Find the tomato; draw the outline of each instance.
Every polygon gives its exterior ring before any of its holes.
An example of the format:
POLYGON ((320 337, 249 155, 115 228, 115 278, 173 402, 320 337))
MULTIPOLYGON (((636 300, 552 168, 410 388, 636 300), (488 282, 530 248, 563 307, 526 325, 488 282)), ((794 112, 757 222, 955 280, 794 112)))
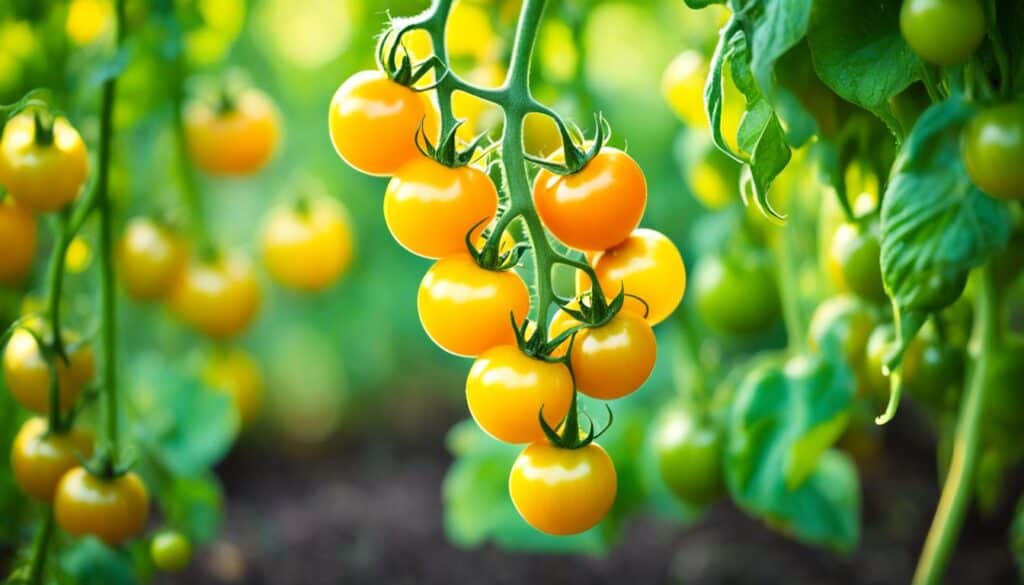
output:
POLYGON ((485 172, 472 166, 451 168, 424 157, 419 157, 401 168, 388 184, 384 199, 384 214, 387 225, 394 238, 410 252, 428 258, 440 258, 466 251, 466 236, 472 228, 474 239, 479 237, 487 223, 497 214, 498 196, 495 186, 485 172))
MULTIPOLYGON (((964 382, 964 357, 961 351, 937 340, 934 335, 921 332, 911 341, 904 354, 901 367, 903 391, 930 406, 941 409, 953 405, 953 400, 964 382)), ((892 325, 884 324, 877 327, 868 340, 866 352, 866 374, 868 385, 881 398, 887 398, 890 390, 890 380, 882 371, 888 352, 895 342, 895 331, 892 325)))
MULTIPOLYGON (((35 412, 45 414, 49 412, 50 396, 50 371, 33 335, 21 328, 13 333, 4 350, 3 361, 4 380, 13 397, 24 407, 35 412)), ((92 379, 95 373, 95 359, 91 346, 81 341, 78 335, 71 331, 64 331, 63 336, 68 363, 56 357, 55 366, 57 371, 60 409, 65 412, 73 406, 83 386, 92 379)), ((42 336, 45 341, 51 339, 52 334, 48 332, 42 336)))
POLYGON ((733 335, 747 335, 764 330, 776 322, 780 313, 780 302, 774 272, 769 259, 760 254, 755 254, 733 259, 718 255, 712 255, 701 260, 698 265, 694 279, 694 294, 696 298, 697 310, 703 321, 712 329, 719 333, 733 335))
POLYGON ((381 71, 362 71, 348 78, 334 94, 329 111, 329 131, 335 150, 347 164, 366 174, 382 176, 393 175, 402 165, 421 156, 414 139, 421 122, 431 139, 437 136, 437 116, 427 98, 407 87, 393 81, 381 71))
POLYGON ((201 333, 216 339, 227 338, 241 333, 249 326, 255 317, 261 302, 260 289, 250 261, 242 255, 232 254, 222 254, 210 261, 195 260, 187 267, 172 289, 168 299, 170 308, 184 322, 201 333))
POLYGON ((73 429, 64 434, 49 433, 46 419, 39 417, 33 417, 24 422, 14 440, 11 451, 11 465, 14 477, 21 489, 29 495, 41 501, 48 502, 52 500, 59 481, 66 472, 78 465, 78 456, 91 457, 93 443, 91 435, 79 429, 73 429))
POLYGON ((643 318, 628 312, 619 312, 607 323, 599 327, 581 329, 575 336, 570 355, 570 360, 579 391, 591 397, 607 400, 621 398, 635 391, 646 381, 653 369, 656 360, 657 343, 651 326, 643 318))
POLYGON ((182 533, 172 530, 163 530, 155 535, 150 544, 150 553, 154 566, 159 570, 166 573, 177 573, 183 571, 190 564, 192 557, 192 547, 188 538, 182 533))
MULTIPOLYGON (((604 147, 589 163, 576 173, 562 176, 543 169, 539 172, 533 185, 533 197, 537 212, 547 229, 567 246, 583 250, 605 250, 623 242, 639 224, 645 210, 647 199, 647 186, 643 171, 629 155, 615 148, 604 147)), ((557 152, 553 158, 557 159, 561 154, 557 152)))
POLYGON ((979 0, 906 0, 902 5, 900 13, 900 29, 904 38, 910 46, 922 59, 937 65, 950 66, 964 63, 972 56, 984 38, 986 25, 984 11, 979 0))
POLYGON ((882 281, 880 262, 880 245, 879 238, 872 228, 851 223, 844 223, 837 228, 830 244, 827 256, 828 271, 836 285, 843 291, 849 290, 868 301, 881 304, 887 303, 888 299, 882 281))
POLYGON ((184 267, 186 256, 186 245, 180 236, 167 227, 146 217, 136 217, 129 222, 118 245, 117 254, 121 282, 127 294, 137 300, 152 300, 164 297, 172 287, 184 267))
POLYGON ((562 449, 547 443, 539 442, 529 445, 517 458, 510 473, 509 490, 514 506, 525 521, 539 531, 554 535, 569 535, 579 533, 594 527, 608 512, 615 500, 617 488, 617 477, 613 462, 604 449, 595 443, 576 449, 562 449))
POLYGON ((1024 155, 1024 102, 1018 101, 988 108, 975 116, 966 126, 963 134, 962 153, 965 166, 972 181, 984 192, 997 198, 1024 200, 1024 155))
POLYGON ((280 139, 280 124, 279 115, 271 98, 261 91, 254 89, 247 89, 233 96, 231 107, 225 111, 220 111, 206 102, 194 102, 187 108, 185 120, 186 138, 190 155, 198 167, 213 175, 244 176, 255 174, 271 160, 280 139))
MULTIPOLYGON (((645 317, 652 326, 665 320, 681 302, 686 287, 686 271, 682 258, 674 243, 661 233, 650 229, 637 229, 625 241, 597 255, 593 265, 603 292, 607 297, 613 297, 621 290, 641 298, 643 302, 627 296, 623 309, 645 317)), ((591 289, 587 282, 586 290, 591 289)))
POLYGON ((722 440, 714 426, 708 421, 701 421, 698 416, 687 408, 675 407, 662 413, 655 431, 654 445, 661 477, 674 494, 686 503, 696 506, 707 506, 721 499, 725 493, 724 474, 722 462, 724 457, 722 440))
POLYGON ((854 371, 859 381, 864 379, 866 352, 868 340, 877 323, 877 318, 867 305, 848 295, 840 295, 829 299, 819 305, 812 316, 809 327, 809 345, 813 351, 818 351, 833 343, 843 354, 847 364, 854 371))
POLYGON ((351 223, 343 206, 334 200, 326 198, 318 198, 298 207, 294 205, 279 206, 271 212, 264 226, 262 238, 263 260, 273 280, 285 286, 304 291, 322 290, 337 280, 349 266, 352 260, 354 246, 351 223))
POLYGON ((0 250, 4 250, 0 257, 0 285, 15 285, 23 281, 31 270, 37 249, 38 233, 37 219, 29 210, 19 205, 12 199, 0 199, 0 250))
POLYGON ((239 419, 243 427, 250 425, 257 419, 261 411, 264 387, 264 378, 259 365, 251 355, 241 348, 232 347, 230 348, 219 348, 207 355, 201 371, 201 380, 209 388, 226 393, 230 398, 239 415, 239 419))
POLYGON ((466 383, 466 396, 470 412, 480 427, 494 438, 509 443, 526 443, 544 440, 545 436, 538 420, 541 407, 544 411, 544 418, 552 428, 556 428, 568 412, 573 392, 573 378, 564 363, 553 363, 530 357, 514 345, 502 345, 486 350, 473 364, 466 383))
POLYGON ((64 475, 58 485, 54 501, 54 511, 57 524, 68 533, 77 537, 89 535, 99 538, 109 546, 117 546, 140 533, 145 526, 149 511, 149 496, 146 486, 136 473, 129 472, 112 480, 94 476, 82 467, 76 467, 64 475))
POLYGON ((516 344, 510 314, 518 320, 526 318, 529 308, 529 292, 524 282, 514 271, 493 271, 482 268, 466 253, 442 258, 428 270, 419 287, 417 305, 421 322, 428 336, 441 348, 456 355, 474 357, 495 346, 516 344))
POLYGON ((36 126, 33 113, 25 112, 8 121, 0 138, 0 183, 19 204, 37 212, 50 212, 62 209, 77 198, 85 181, 88 169, 88 159, 85 145, 77 131, 64 117, 58 117, 53 121, 51 142, 47 144, 37 144, 36 126))

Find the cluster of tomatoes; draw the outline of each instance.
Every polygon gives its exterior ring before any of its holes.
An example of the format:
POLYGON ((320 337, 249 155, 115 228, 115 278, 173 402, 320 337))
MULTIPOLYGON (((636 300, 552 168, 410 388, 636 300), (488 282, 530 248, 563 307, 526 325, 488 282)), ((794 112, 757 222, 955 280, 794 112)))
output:
MULTIPOLYGON (((663 233, 637 228, 646 207, 647 187, 643 171, 627 153, 596 142, 587 153, 569 142, 570 157, 558 151, 548 159, 533 181, 532 207, 520 216, 528 224, 538 217, 547 233, 532 233, 526 242, 516 243, 501 215, 510 212, 485 168, 472 163, 474 147, 461 154, 441 136, 438 148, 430 148, 430 137, 438 137, 438 119, 433 90, 419 91, 407 59, 401 68, 359 72, 340 85, 329 108, 329 130, 334 147, 343 160, 362 173, 390 177, 383 204, 386 223, 393 237, 410 252, 434 261, 419 286, 417 301, 421 323, 429 337, 441 348, 456 355, 475 359, 465 385, 469 411, 482 429, 496 439, 513 444, 527 444, 512 468, 509 484, 511 498, 522 517, 537 530, 559 535, 575 534, 595 526, 614 503, 618 479, 610 457, 597 443, 593 422, 581 429, 576 392, 605 401, 630 395, 646 381, 654 366, 658 346, 651 326, 667 318, 681 302, 685 287, 685 268, 679 251, 663 233), (577 298, 563 301, 546 328, 549 307, 535 307, 535 322, 527 319, 532 307, 529 288, 515 269, 523 252, 533 249, 535 263, 542 263, 538 250, 548 246, 548 233, 569 248, 583 252, 590 264, 578 259, 577 298), (603 291, 620 294, 608 299, 603 291)), ((454 130, 446 140, 459 140, 454 130)))

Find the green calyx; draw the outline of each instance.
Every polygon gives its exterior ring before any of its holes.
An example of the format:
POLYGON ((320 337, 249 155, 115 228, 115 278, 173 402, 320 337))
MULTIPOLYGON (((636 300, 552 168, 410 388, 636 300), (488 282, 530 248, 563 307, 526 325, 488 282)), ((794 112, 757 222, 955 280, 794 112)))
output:
MULTIPOLYGON (((560 309, 579 322, 585 327, 590 328, 600 327, 611 321, 622 309, 626 296, 625 289, 621 289, 611 301, 607 301, 601 291, 593 290, 580 296, 576 304, 565 303, 560 305, 560 309)), ((641 302, 645 301, 630 294, 634 298, 638 298, 641 302)))
POLYGON ((551 353, 569 339, 571 351, 572 339, 578 329, 574 328, 561 334, 552 340, 548 340, 546 334, 538 328, 530 332, 529 330, 531 322, 526 318, 521 323, 517 323, 515 315, 510 313, 511 323, 519 349, 525 355, 549 363, 566 363, 569 355, 569 350, 561 357, 553 357, 551 353))
MULTIPOLYGON (((439 74, 438 84, 443 79, 447 72, 442 61, 434 56, 419 64, 413 64, 411 56, 401 41, 402 36, 412 28, 404 28, 398 30, 390 29, 383 34, 378 45, 377 58, 378 66, 395 83, 411 88, 432 70, 437 70, 439 74), (389 44, 389 40, 394 36, 394 41, 389 44)), ((419 91, 427 91, 436 87, 436 84, 422 88, 415 88, 419 91)))
POLYGON ((474 243, 473 233, 484 223, 488 221, 488 218, 484 218, 468 230, 465 236, 465 242, 468 253, 481 268, 493 271, 503 271, 512 269, 518 264, 524 252, 530 248, 526 243, 518 243, 509 250, 501 251, 501 243, 503 232, 494 231, 489 233, 484 232, 483 236, 485 240, 483 245, 478 249, 474 243))
POLYGON ((572 401, 569 412, 557 431, 548 424, 543 415, 543 406, 539 409, 538 418, 539 423, 548 440, 553 446, 564 449, 578 449, 588 446, 603 435, 611 426, 614 420, 613 412, 608 405, 604 405, 608 415, 608 420, 602 428, 598 430, 595 422, 586 412, 582 412, 582 416, 586 421, 587 426, 585 434, 581 432, 580 412, 578 408, 577 393, 574 389, 572 401))
POLYGON ((89 459, 79 456, 79 461, 82 467, 86 469, 90 475, 109 481, 116 479, 125 475, 134 467, 137 457, 132 453, 122 456, 119 461, 110 445, 106 442, 102 442, 97 448, 93 457, 89 459))
POLYGON ((37 109, 33 112, 34 126, 34 143, 40 147, 48 147, 52 145, 54 141, 54 127, 55 118, 51 113, 42 111, 37 109))
POLYGON ((427 138, 422 119, 415 138, 416 147, 424 156, 450 168, 457 168, 466 166, 473 161, 482 142, 486 138, 486 134, 482 134, 477 137, 464 149, 460 150, 458 144, 457 132, 463 121, 457 121, 441 138, 439 144, 435 145, 427 138))
MULTIPOLYGON (((560 175, 570 175, 581 171, 602 149, 610 136, 610 128, 608 122, 599 112, 595 117, 595 131, 589 147, 585 149, 576 142, 567 127, 563 123, 558 123, 560 133, 562 138, 564 163, 558 163, 524 154, 525 159, 550 172, 560 175)), ((576 134, 582 134, 577 130, 576 134)))

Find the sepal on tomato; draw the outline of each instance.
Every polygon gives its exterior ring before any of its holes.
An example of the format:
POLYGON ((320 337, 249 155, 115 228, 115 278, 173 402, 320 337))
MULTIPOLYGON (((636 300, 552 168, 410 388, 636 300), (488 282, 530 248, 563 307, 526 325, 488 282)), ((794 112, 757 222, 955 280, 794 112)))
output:
POLYGON ((601 150, 607 142, 611 135, 610 125, 601 113, 596 113, 595 118, 595 131, 589 147, 585 150, 575 142, 564 124, 558 124, 563 144, 562 152, 564 159, 564 163, 553 162, 552 160, 542 159, 526 154, 525 159, 550 172, 559 175, 572 175, 583 169, 601 150))

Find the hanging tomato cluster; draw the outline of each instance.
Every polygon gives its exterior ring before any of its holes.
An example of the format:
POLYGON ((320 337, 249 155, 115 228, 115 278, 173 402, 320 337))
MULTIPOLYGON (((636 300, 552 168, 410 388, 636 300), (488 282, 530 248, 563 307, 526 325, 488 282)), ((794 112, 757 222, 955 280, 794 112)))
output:
MULTIPOLYGON (((686 282, 684 263, 675 245, 662 233, 638 227, 647 204, 647 185, 642 168, 625 152, 605 145, 608 128, 600 117, 594 137, 581 145, 553 113, 531 99, 526 78, 511 73, 500 88, 480 88, 458 78, 447 67, 442 34, 431 23, 444 22, 447 7, 435 7, 416 22, 386 33, 378 53, 379 70, 358 72, 340 85, 329 108, 329 132, 336 151, 347 164, 366 174, 390 177, 383 200, 384 218, 393 237, 410 252, 435 261, 423 278, 417 294, 418 315, 428 336, 446 352, 475 359, 465 385, 469 411, 482 430, 502 442, 527 445, 515 462, 509 479, 510 496, 521 516, 536 529, 559 536, 578 533, 597 525, 614 503, 618 480, 611 458, 595 441, 611 423, 599 430, 577 402, 577 391, 602 401, 622 398, 641 388, 653 369, 658 348, 652 326, 668 317, 682 300, 686 282), (503 140, 477 154, 485 136, 471 137, 460 131, 474 120, 453 120, 451 98, 468 94, 504 108, 507 119, 503 140), (532 103, 531 111, 552 116, 560 130, 564 147, 543 160, 523 155, 521 96, 532 103), (438 52, 415 64, 408 53, 401 56, 403 34, 429 29, 438 52), (575 299, 554 295, 551 268, 558 263, 577 270, 575 299), (538 301, 531 305, 530 288, 516 269, 525 255, 532 255, 538 301), (500 194, 488 171, 498 167, 506 186, 500 194), (518 243, 509 228, 520 219, 526 236, 518 243), (525 161, 538 167, 530 194, 525 161), (425 88, 420 81, 437 78, 436 84, 425 88), (553 239, 570 251, 555 251, 553 239), (456 96, 446 84, 458 84, 456 96)), ((529 60, 530 46, 517 38, 515 59, 529 60)))

